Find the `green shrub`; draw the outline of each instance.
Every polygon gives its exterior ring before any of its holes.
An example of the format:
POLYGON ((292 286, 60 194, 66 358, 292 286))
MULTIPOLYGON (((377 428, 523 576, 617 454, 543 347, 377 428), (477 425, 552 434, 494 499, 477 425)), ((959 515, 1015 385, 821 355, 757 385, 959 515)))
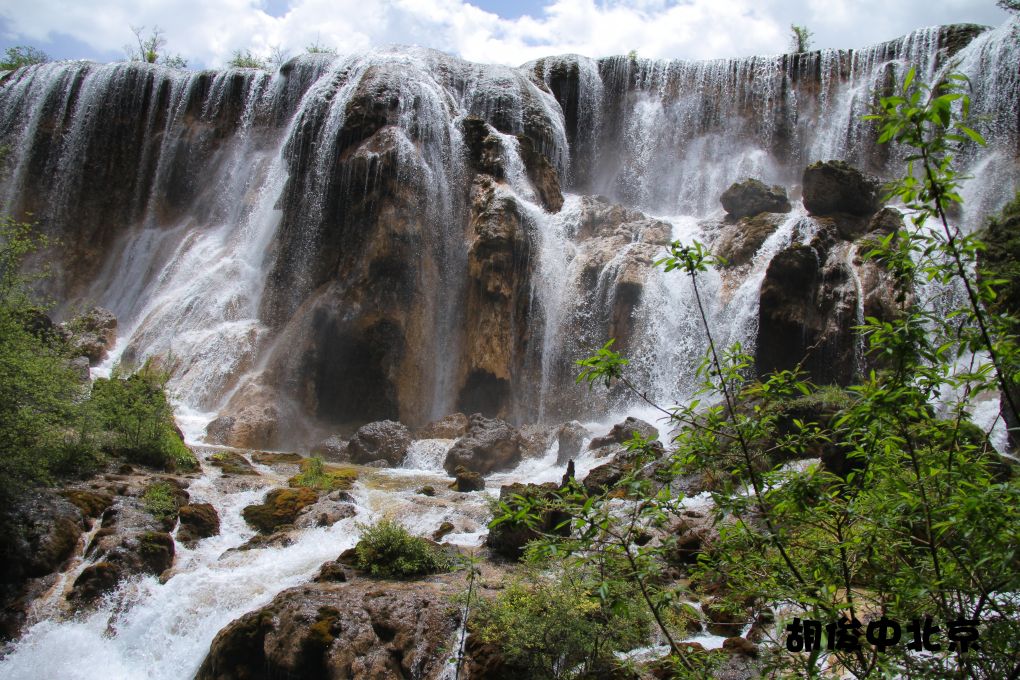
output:
POLYGON ((647 644, 650 627, 650 617, 633 592, 633 587, 621 579, 608 577, 606 571, 598 578, 595 571, 575 561, 565 560, 554 564, 551 569, 540 571, 533 561, 521 576, 514 577, 495 598, 478 600, 469 623, 470 630, 484 642, 498 647, 509 666, 523 677, 540 678, 584 677, 610 675, 617 663, 613 652, 629 650, 647 644))
POLYGON ((349 489, 357 478, 357 474, 352 470, 325 465, 320 457, 314 457, 301 462, 302 472, 291 478, 288 482, 290 487, 303 487, 323 491, 344 490, 349 489))
POLYGON ((115 375, 109 379, 97 379, 93 385, 91 403, 98 425, 107 435, 109 448, 115 453, 141 464, 170 469, 192 469, 198 465, 193 453, 184 445, 174 423, 173 412, 165 391, 169 374, 158 368, 155 362, 148 360, 139 371, 122 378, 115 375))
POLYGON ((383 520, 374 525, 357 525, 363 533, 356 547, 356 565, 361 569, 368 571, 373 575, 392 578, 404 578, 424 575, 447 571, 452 567, 448 557, 438 548, 425 539, 411 534, 402 526, 392 520, 383 520))
POLYGON ((171 484, 164 482, 155 482, 147 487, 144 492, 142 498, 145 509, 158 520, 175 519, 179 510, 177 497, 171 484))

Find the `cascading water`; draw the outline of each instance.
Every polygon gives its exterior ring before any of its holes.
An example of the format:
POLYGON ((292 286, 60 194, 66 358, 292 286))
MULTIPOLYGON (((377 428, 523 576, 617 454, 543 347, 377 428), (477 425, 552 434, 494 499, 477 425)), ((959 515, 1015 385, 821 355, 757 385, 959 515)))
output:
MULTIPOLYGON (((689 279, 651 267, 670 239, 713 241, 721 191, 746 175, 795 188, 808 162, 840 158, 887 177, 899 173, 899 152, 874 147, 874 129, 860 120, 883 89, 898 81, 910 62, 929 83, 951 67, 968 75, 987 148, 964 155, 967 228, 1004 203, 1020 178, 1018 167, 1018 23, 976 35, 972 29, 925 29, 873 49, 698 62, 565 56, 539 60, 516 69, 478 65, 418 48, 389 49, 335 59, 305 56, 272 75, 251 71, 186 73, 145 65, 47 64, 20 70, 0 81, 0 141, 10 148, 0 186, 7 211, 33 215, 47 231, 63 236, 71 251, 53 288, 67 312, 94 302, 114 310, 122 333, 112 361, 172 355, 177 366, 172 385, 194 444, 211 416, 259 398, 278 412, 275 447, 302 446, 326 429, 387 417, 423 422, 465 404, 467 366, 510 367, 508 413, 521 421, 598 420, 597 430, 621 412, 639 412, 632 397, 578 395, 572 363, 619 332, 637 381, 663 406, 689 397, 706 341, 689 279), (510 350, 468 338, 471 305, 522 294, 510 308, 524 310, 510 350), (529 256, 505 261, 489 256, 510 242, 527 244, 529 256), (478 207, 487 186, 476 178, 487 171, 492 177, 491 203, 478 207), (519 234, 490 217, 502 205, 519 234), (558 211, 542 202, 562 188, 566 194, 558 211), (464 133, 479 117, 480 140, 464 133), (481 346, 485 356, 463 357, 481 346)), ((58 591, 40 605, 23 638, 0 661, 2 677, 191 677, 218 629, 288 587, 307 581, 319 565, 355 543, 358 522, 396 515, 421 534, 448 520, 456 526, 446 541, 475 546, 485 533, 485 502, 416 495, 421 484, 446 485, 442 464, 450 441, 418 440, 400 470, 365 470, 353 493, 359 514, 327 528, 301 529, 290 546, 227 552, 252 536, 239 511, 266 491, 224 486, 214 470, 191 482, 190 494, 217 507, 224 530, 191 549, 180 546, 170 578, 128 580, 93 612, 64 619, 58 591)), ((738 341, 751 352, 757 340, 759 291, 773 255, 816 237, 816 224, 796 205, 741 267, 709 270, 698 282, 712 335, 721 346, 738 341)), ((513 481, 559 481, 556 444, 543 454, 488 479, 490 490, 513 481)), ((862 294, 852 248, 844 254, 859 305, 862 294)), ((578 478, 602 461, 587 451, 576 461, 578 478)), ((265 483, 287 483, 273 468, 259 467, 265 483)))

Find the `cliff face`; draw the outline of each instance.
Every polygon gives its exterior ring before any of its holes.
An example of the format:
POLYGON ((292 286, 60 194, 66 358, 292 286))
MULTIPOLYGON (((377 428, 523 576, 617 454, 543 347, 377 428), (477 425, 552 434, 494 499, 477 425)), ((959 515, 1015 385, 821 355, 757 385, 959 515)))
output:
MULTIPOLYGON (((929 81, 952 55, 972 80, 974 105, 994 151, 964 159, 973 169, 1000 177, 994 187, 973 183, 969 221, 1002 203, 1018 180, 1018 53, 1008 25, 989 33, 973 27, 931 28, 868 50, 697 62, 555 57, 512 68, 473 64, 429 50, 397 48, 330 60, 316 55, 293 60, 273 75, 249 70, 192 73, 139 64, 56 63, 20 69, 0 81, 0 142, 8 147, 0 190, 6 211, 39 223, 63 242, 52 292, 70 308, 90 301, 114 309, 124 330, 123 359, 172 353, 176 360, 175 385, 185 404, 234 419, 224 439, 257 447, 298 441, 316 426, 331 428, 391 417, 416 425, 456 409, 520 420, 589 414, 609 406, 573 392, 570 362, 613 337, 634 356, 635 369, 656 384, 655 395, 668 400, 682 393, 700 347, 697 330, 685 316, 673 323, 654 318, 664 304, 681 304, 687 294, 651 270, 667 241, 682 235, 715 237, 678 219, 658 220, 647 215, 705 216, 718 209, 718 197, 730 183, 749 175, 796 189, 805 164, 820 159, 843 159, 880 176, 899 171, 897 153, 879 146, 860 117, 912 62, 929 81)), ((754 342, 757 299, 728 279, 719 283, 713 321, 730 337, 754 342)))

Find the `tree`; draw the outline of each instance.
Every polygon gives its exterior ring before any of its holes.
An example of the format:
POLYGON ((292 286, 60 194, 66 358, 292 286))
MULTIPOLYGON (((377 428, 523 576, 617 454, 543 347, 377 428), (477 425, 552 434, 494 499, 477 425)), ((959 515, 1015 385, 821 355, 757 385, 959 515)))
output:
POLYGON ((306 52, 310 54, 323 54, 332 56, 336 56, 338 52, 336 48, 321 44, 317 37, 316 41, 306 46, 306 52))
POLYGON ((163 54, 162 50, 166 46, 167 41, 163 30, 158 25, 153 27, 148 36, 144 36, 145 26, 130 26, 131 30, 135 35, 137 47, 128 45, 124 48, 130 60, 154 64, 159 63, 172 68, 187 68, 187 62, 185 58, 178 54, 171 55, 163 54))
POLYGON ((791 24, 790 28, 791 32, 791 39, 790 43, 792 51, 796 53, 808 52, 811 48, 811 44, 812 32, 805 26, 791 24))
MULTIPOLYGON (((569 482, 551 503, 521 497, 506 504, 496 522, 523 519, 536 528, 551 509, 569 517, 569 537, 544 536, 550 555, 568 552, 590 561, 616 557, 670 645, 678 676, 704 672, 673 636, 669 621, 680 599, 693 596, 682 583, 663 578, 683 517, 683 497, 675 490, 694 475, 711 493, 718 539, 699 547, 696 565, 686 567, 695 594, 714 593, 711 606, 736 612, 740 622, 778 616, 762 662, 783 677, 879 676, 989 678, 1020 677, 1020 654, 1013 643, 1020 631, 1020 489, 1015 468, 992 449, 985 434, 971 423, 968 415, 979 395, 998 392, 1015 420, 1009 389, 1018 383, 1017 320, 1004 311, 987 312, 1006 282, 992 274, 974 277, 976 258, 985 247, 974 235, 962 234, 951 224, 952 205, 961 201, 953 160, 961 146, 984 141, 964 120, 969 106, 961 76, 950 75, 934 88, 917 82, 912 68, 895 94, 882 99, 879 112, 868 118, 878 124, 881 143, 894 142, 910 148, 907 173, 891 185, 890 194, 911 210, 911 226, 861 246, 866 256, 884 267, 900 290, 916 290, 920 284, 941 286, 953 304, 948 310, 913 296, 903 296, 903 309, 889 321, 870 318, 859 328, 878 367, 847 390, 811 385, 796 369, 753 378, 747 373, 754 362, 737 346, 717 347, 700 302, 700 277, 715 261, 703 245, 674 243, 659 264, 688 278, 710 345, 698 373, 703 385, 697 402, 662 410, 677 433, 667 453, 636 436, 629 443, 621 482, 599 493, 569 482), (817 621, 819 646, 806 645, 803 624, 817 621), (786 464, 810 454, 824 462, 792 467, 786 464), (649 530, 666 528, 660 540, 648 541, 649 530), (965 642, 980 635, 980 649, 965 642)), ((607 345, 582 364, 579 380, 595 384, 621 383, 641 395, 626 379, 626 361, 607 345)))
POLYGON ((268 66, 267 61, 249 50, 242 51, 238 49, 234 51, 232 58, 228 62, 228 67, 233 68, 242 68, 268 70, 268 66))
POLYGON ((289 51, 284 49, 279 45, 275 45, 271 47, 270 54, 267 60, 269 65, 278 70, 285 64, 290 57, 289 51))
POLYGON ((0 70, 13 70, 23 66, 49 62, 49 56, 43 51, 31 46, 16 46, 5 49, 5 56, 0 62, 0 70))
POLYGON ((1020 13, 1020 0, 998 0, 997 5, 999 7, 1007 12, 1020 13))

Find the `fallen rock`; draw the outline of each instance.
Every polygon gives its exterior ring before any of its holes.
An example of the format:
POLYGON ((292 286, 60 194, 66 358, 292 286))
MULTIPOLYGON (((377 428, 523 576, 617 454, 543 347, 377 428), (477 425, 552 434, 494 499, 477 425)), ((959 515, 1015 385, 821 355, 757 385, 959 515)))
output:
POLYGON ((429 497, 434 497, 436 494, 435 488, 430 485, 426 485, 419 488, 415 493, 429 497))
POLYGON ((448 453, 444 465, 445 470, 452 476, 456 470, 460 465, 483 476, 496 471, 510 469, 521 461, 525 444, 521 434, 507 422, 496 418, 486 418, 478 413, 470 417, 470 431, 455 443, 448 453))
POLYGON ((258 473, 247 460, 241 454, 230 451, 220 451, 212 454, 208 458, 208 462, 213 466, 221 469, 224 475, 258 475, 258 473))
POLYGON ((310 453, 314 456, 320 457, 326 460, 338 462, 346 462, 350 461, 350 455, 348 451, 348 442, 338 435, 331 435, 320 442, 312 448, 310 453))
POLYGON ((388 467, 398 467, 402 462, 411 443, 411 438, 408 429, 401 423, 389 420, 372 422, 359 428, 348 443, 347 450, 351 462, 358 464, 366 464, 380 460, 384 461, 388 467))
POLYGON ((445 521, 440 524, 440 526, 432 533, 432 540, 437 542, 442 540, 447 535, 453 532, 455 528, 451 522, 445 521))
POLYGON ((787 213, 792 209, 784 188, 777 185, 770 187, 756 179, 750 178, 733 184, 720 196, 720 201, 726 212, 734 218, 748 217, 757 215, 761 213, 787 213))
POLYGON ((836 159, 824 162, 820 161, 808 166, 804 172, 802 181, 803 203, 810 214, 822 216, 842 213, 859 216, 870 216, 881 208, 880 182, 876 179, 868 176, 844 162, 836 159))

